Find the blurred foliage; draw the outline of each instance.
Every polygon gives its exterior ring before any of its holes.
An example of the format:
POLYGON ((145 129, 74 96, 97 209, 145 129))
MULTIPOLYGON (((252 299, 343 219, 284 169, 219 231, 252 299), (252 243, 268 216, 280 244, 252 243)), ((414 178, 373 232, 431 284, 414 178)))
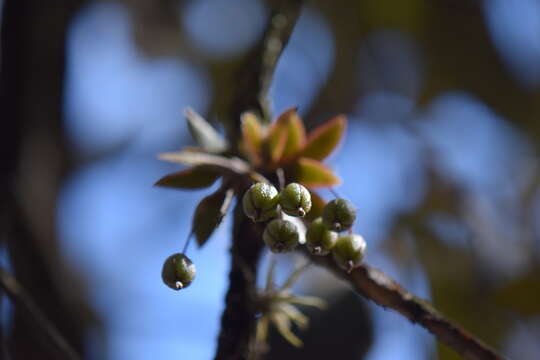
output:
POLYGON ((536 267, 530 269, 528 272, 511 280, 504 284, 494 292, 494 298, 496 303, 512 310, 521 315, 526 316, 538 315, 540 312, 540 269, 536 267))

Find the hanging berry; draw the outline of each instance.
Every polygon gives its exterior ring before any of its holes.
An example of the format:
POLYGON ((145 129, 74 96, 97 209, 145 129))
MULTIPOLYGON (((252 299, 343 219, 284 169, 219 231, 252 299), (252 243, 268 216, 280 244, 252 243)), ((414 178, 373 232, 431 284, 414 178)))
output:
POLYGON ((337 198, 327 203, 323 210, 323 214, 322 216, 324 224, 330 229, 334 231, 340 232, 349 229, 353 224, 356 219, 356 210, 352 204, 347 200, 341 198, 337 198))
POLYGON ((162 274, 162 280, 167 286, 175 290, 179 290, 188 287, 194 280, 196 273, 196 269, 194 264, 187 256, 182 253, 177 253, 168 257, 163 265, 162 274))

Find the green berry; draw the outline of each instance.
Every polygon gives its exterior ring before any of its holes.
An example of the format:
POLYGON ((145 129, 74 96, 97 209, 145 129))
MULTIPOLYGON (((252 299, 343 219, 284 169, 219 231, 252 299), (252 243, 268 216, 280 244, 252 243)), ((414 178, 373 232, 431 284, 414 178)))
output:
POLYGON ((309 192, 303 185, 296 183, 290 183, 281 191, 280 196, 279 202, 282 210, 287 214, 291 216, 300 217, 304 217, 311 209, 312 204, 311 200, 311 196, 309 192))
POLYGON ((339 237, 332 251, 336 263, 342 268, 349 272, 351 272, 355 265, 359 264, 362 260, 366 251, 366 243, 362 236, 355 234, 351 234, 349 235, 344 235, 339 237))
POLYGON ((352 204, 348 201, 342 198, 338 198, 331 201, 326 204, 323 210, 323 214, 322 216, 324 224, 330 229, 338 232, 346 230, 350 228, 356 219, 356 210, 352 204))
POLYGON ((263 240, 273 253, 280 253, 287 252, 292 250, 299 244, 299 233, 295 224, 288 220, 277 219, 273 220, 267 225, 263 234, 263 240))
POLYGON ((196 274, 196 270, 195 266, 187 256, 181 253, 177 253, 168 257, 163 265, 162 274, 162 280, 167 286, 175 290, 179 290, 188 287, 194 279, 196 274))
POLYGON ((319 217, 312 222, 308 229, 306 233, 306 245, 311 254, 318 255, 325 255, 329 254, 331 250, 334 246, 338 238, 338 234, 328 229, 324 224, 321 217, 319 217))
POLYGON ((243 205, 244 213, 255 222, 259 222, 268 220, 276 216, 277 212, 276 208, 279 201, 279 197, 277 189, 270 184, 261 182, 259 182, 252 185, 246 192, 243 197, 243 205))

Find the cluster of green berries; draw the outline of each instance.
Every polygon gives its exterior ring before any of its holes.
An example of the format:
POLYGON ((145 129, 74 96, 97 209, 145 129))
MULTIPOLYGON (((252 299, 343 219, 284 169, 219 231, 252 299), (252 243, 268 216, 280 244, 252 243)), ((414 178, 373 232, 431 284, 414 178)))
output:
MULTIPOLYGON (((292 222, 278 217, 280 211, 294 217, 304 217, 311 209, 312 205, 310 193, 305 187, 297 183, 288 184, 280 193, 273 185, 260 182, 251 186, 243 198, 243 207, 245 214, 255 222, 261 222, 271 220, 267 225, 263 234, 263 240, 272 252, 279 253, 291 251, 299 244, 299 232, 296 225, 292 222)), ((366 249, 365 240, 359 235, 350 233, 345 235, 341 235, 337 233, 351 229, 356 217, 356 210, 350 202, 344 199, 338 198, 327 203, 324 208, 322 216, 314 220, 310 225, 306 233, 306 247, 311 254, 324 256, 332 253, 337 264, 345 270, 350 271, 363 259, 366 249)))
POLYGON ((288 215, 296 217, 304 217, 311 209, 312 205, 310 193, 305 187, 297 183, 288 184, 280 193, 273 185, 266 183, 260 182, 252 185, 246 192, 243 197, 242 201, 244 213, 255 222, 261 222, 271 220, 266 227, 263 235, 263 239, 272 252, 278 253, 287 252, 293 250, 299 243, 299 233, 295 224, 288 220, 277 218, 280 210, 288 215))
MULTIPOLYGON (((311 210, 312 204, 310 192, 302 185, 297 183, 290 183, 280 192, 271 184, 260 182, 252 185, 243 196, 242 202, 244 213, 255 222, 264 222, 269 221, 263 233, 263 240, 272 252, 279 253, 289 252, 298 246, 300 242, 300 235, 297 227, 294 223, 279 216, 281 212, 293 217, 303 217, 311 210)), ((342 268, 350 272, 354 267, 362 261, 366 250, 366 242, 360 235, 349 233, 341 236, 337 233, 350 230, 356 218, 356 211, 350 202, 344 199, 338 198, 327 203, 324 208, 322 216, 314 220, 309 226, 306 233, 306 246, 309 252, 315 255, 325 256, 332 253, 337 264, 342 268)), ((179 290, 188 287, 194 280, 196 273, 195 265, 184 253, 176 253, 167 258, 162 269, 162 280, 169 287, 175 290, 179 290)))
POLYGON ((351 232, 341 235, 337 233, 350 230, 356 219, 356 210, 350 202, 345 199, 337 198, 327 203, 323 210, 322 216, 314 220, 309 227, 306 233, 306 245, 311 254, 318 255, 327 255, 332 252, 334 259, 339 266, 349 272, 358 264, 362 261, 366 251, 366 243, 362 236, 351 232))

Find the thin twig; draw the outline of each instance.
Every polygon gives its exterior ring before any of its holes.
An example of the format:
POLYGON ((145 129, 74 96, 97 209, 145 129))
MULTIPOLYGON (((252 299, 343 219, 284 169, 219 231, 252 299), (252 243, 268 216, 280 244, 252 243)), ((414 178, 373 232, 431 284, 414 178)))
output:
POLYGON ((332 194, 335 198, 341 198, 341 197, 336 190, 332 188, 328 188, 328 189, 332 194))
POLYGON ((417 297, 403 288, 395 281, 381 271, 366 264, 359 265, 349 274, 339 269, 330 257, 311 256, 312 261, 329 269, 352 285, 354 289, 366 298, 385 308, 393 309, 414 323, 417 323, 432 333, 438 340, 453 349, 465 359, 470 360, 502 360, 504 357, 459 326, 446 318, 440 313, 428 302, 417 297))
POLYGON ((183 248, 182 249, 182 253, 186 255, 187 255, 187 251, 191 242, 191 238, 192 239, 194 234, 193 229, 188 235, 184 242, 183 248))
POLYGON ((43 332, 59 351, 63 354, 66 359, 78 360, 81 358, 72 347, 60 333, 53 323, 51 323, 38 307, 28 294, 11 274, 4 269, 0 267, 0 285, 7 295, 15 305, 20 307, 28 314, 30 319, 35 322, 38 328, 43 332))

